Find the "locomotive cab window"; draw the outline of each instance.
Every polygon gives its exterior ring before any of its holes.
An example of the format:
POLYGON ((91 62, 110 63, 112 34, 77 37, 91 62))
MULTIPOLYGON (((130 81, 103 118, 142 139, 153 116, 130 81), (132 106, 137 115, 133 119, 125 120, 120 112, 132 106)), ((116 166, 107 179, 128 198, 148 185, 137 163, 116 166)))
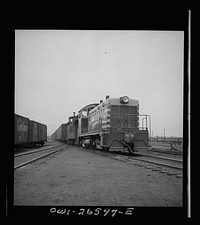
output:
POLYGON ((82 116, 87 116, 87 111, 82 111, 82 116))

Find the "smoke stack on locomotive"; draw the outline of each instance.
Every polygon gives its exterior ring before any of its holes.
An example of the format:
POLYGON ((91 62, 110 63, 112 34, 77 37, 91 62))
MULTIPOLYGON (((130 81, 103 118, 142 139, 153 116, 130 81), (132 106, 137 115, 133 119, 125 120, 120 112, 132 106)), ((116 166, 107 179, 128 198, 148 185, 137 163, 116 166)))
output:
MULTIPOLYGON (((106 99, 103 102, 101 99, 99 103, 94 103, 87 105, 81 109, 79 111, 77 116, 73 115, 74 116, 69 117, 69 122, 60 126, 60 134, 59 138, 64 141, 68 143, 76 144, 83 147, 101 149, 114 150, 118 149, 120 150, 125 149, 132 153, 140 148, 148 147, 148 127, 139 127, 139 120, 141 120, 141 117, 146 119, 146 126, 147 124, 147 115, 139 115, 139 100, 131 99, 127 96, 123 96, 118 98, 112 98, 108 95, 106 95, 106 99)), ((57 130, 53 135, 54 139, 58 140, 58 138, 55 138, 58 132, 57 130)))

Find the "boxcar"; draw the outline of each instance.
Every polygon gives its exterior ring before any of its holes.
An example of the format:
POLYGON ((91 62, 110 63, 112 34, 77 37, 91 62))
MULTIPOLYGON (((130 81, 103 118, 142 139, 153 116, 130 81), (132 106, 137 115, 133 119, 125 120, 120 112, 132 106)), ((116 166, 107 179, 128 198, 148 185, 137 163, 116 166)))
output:
POLYGON ((14 143, 17 149, 18 148, 22 146, 25 146, 28 142, 28 133, 29 119, 25 117, 15 114, 14 117, 15 122, 14 127, 14 143))
POLYGON ((74 145, 77 138, 77 130, 78 118, 79 117, 75 116, 75 112, 74 115, 74 116, 69 117, 69 121, 66 123, 60 125, 55 132, 51 135, 51 139, 55 140, 62 141, 68 144, 74 145))
POLYGON ((47 139, 47 126, 44 124, 39 123, 28 118, 15 114, 14 115, 15 120, 14 129, 14 145, 15 149, 20 149, 26 147, 32 147, 38 144, 43 145, 47 139))
POLYGON ((61 140, 64 141, 67 139, 67 130, 66 125, 68 124, 62 124, 62 136, 61 140))
POLYGON ((73 123, 69 123, 68 128, 67 126, 68 140, 69 145, 70 144, 74 144, 77 136, 77 131, 76 127, 73 123))
POLYGON ((35 121, 30 120, 29 123, 29 133, 28 138, 29 136, 28 141, 30 146, 34 146, 39 140, 39 135, 38 131, 39 127, 39 124, 35 121))
POLYGON ((55 132, 55 140, 62 140, 63 136, 63 125, 65 124, 60 125, 60 126, 55 132))
POLYGON ((38 123, 38 143, 42 145, 46 142, 44 141, 47 141, 47 126, 44 124, 38 123))

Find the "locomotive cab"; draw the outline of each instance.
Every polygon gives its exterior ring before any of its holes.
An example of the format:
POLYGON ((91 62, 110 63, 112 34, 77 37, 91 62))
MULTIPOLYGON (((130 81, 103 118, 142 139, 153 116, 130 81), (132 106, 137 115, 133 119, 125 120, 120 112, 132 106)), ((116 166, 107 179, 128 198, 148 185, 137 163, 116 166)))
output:
POLYGON ((82 138, 80 137, 84 137, 84 134, 88 132, 88 121, 89 111, 98 105, 97 103, 93 103, 95 104, 90 104, 84 107, 80 110, 79 109, 78 116, 78 139, 77 141, 79 145, 82 145, 82 138))

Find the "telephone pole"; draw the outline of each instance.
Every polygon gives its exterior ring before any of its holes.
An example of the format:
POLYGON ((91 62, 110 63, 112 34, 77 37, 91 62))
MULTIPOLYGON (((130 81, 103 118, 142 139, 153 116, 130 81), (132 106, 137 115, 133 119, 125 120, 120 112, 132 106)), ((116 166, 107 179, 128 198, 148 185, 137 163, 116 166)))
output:
POLYGON ((165 127, 164 129, 164 142, 165 140, 165 127))

